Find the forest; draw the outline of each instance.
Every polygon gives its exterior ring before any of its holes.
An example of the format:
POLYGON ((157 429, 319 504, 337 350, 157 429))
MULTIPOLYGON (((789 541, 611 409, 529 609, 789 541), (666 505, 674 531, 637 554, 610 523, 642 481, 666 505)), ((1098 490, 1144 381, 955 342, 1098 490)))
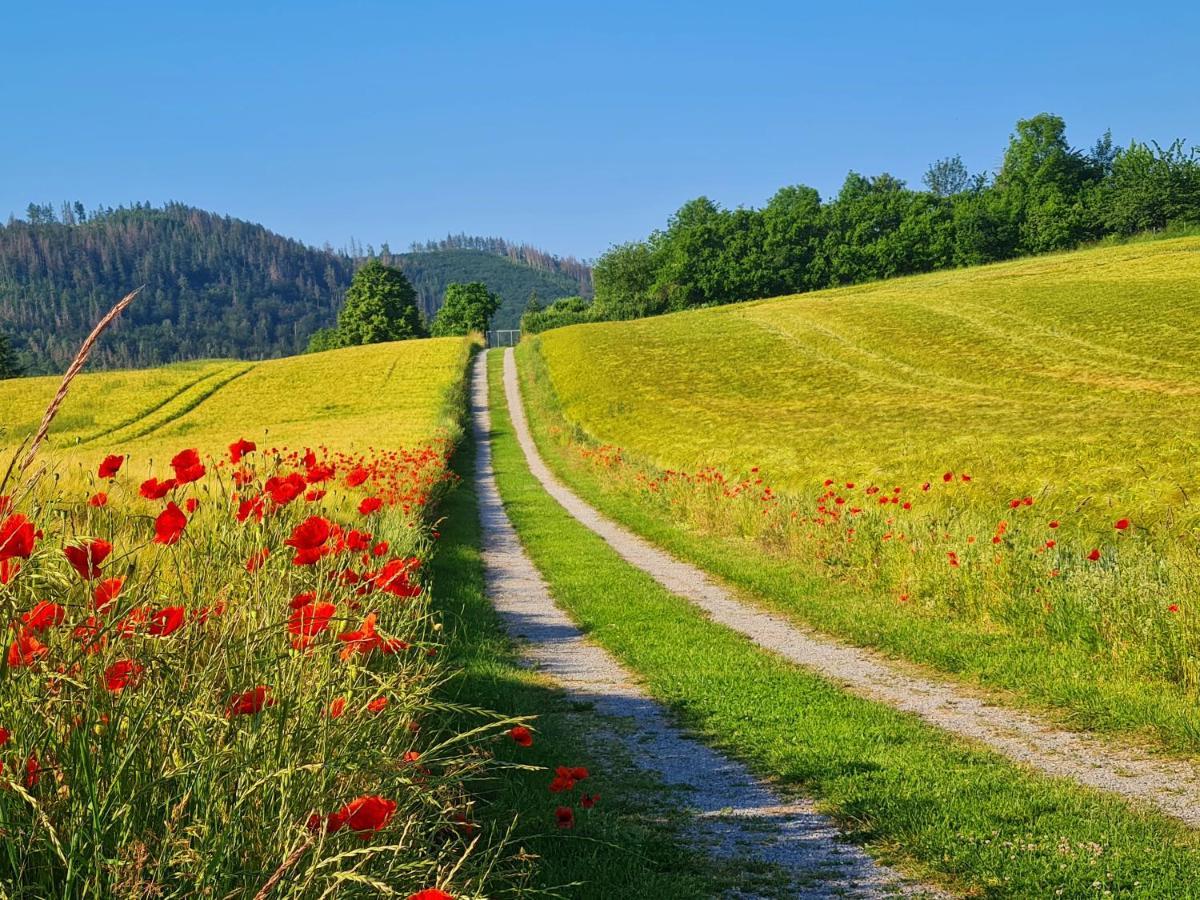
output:
POLYGON ((263 226, 172 202, 159 207, 146 203, 88 211, 78 202, 60 205, 30 204, 24 216, 0 225, 0 377, 62 371, 94 324, 121 295, 142 284, 146 287, 95 351, 90 364, 98 368, 141 367, 188 359, 223 357, 259 359, 302 353, 314 331, 333 325, 352 275, 367 257, 400 267, 414 287, 422 315, 431 322, 448 284, 482 281, 503 299, 496 327, 513 327, 532 293, 548 300, 580 293, 590 286, 590 272, 581 264, 502 240, 460 236, 401 255, 382 248, 318 249, 276 234, 263 226))
POLYGON ((934 162, 923 177, 924 189, 914 189, 888 173, 870 177, 851 171, 835 198, 823 200, 815 189, 802 185, 783 187, 761 208, 725 209, 704 196, 688 202, 647 239, 613 246, 594 265, 595 301, 585 312, 571 307, 548 317, 544 311, 527 319, 532 330, 584 320, 626 319, 691 308, 801 292, 1073 248, 1089 242, 1121 239, 1144 232, 1183 231, 1200 224, 1200 149, 1178 139, 1165 146, 1137 141, 1117 148, 1108 132, 1086 150, 1070 147, 1063 118, 1045 113, 1018 122, 996 173, 971 173, 958 155, 934 162))

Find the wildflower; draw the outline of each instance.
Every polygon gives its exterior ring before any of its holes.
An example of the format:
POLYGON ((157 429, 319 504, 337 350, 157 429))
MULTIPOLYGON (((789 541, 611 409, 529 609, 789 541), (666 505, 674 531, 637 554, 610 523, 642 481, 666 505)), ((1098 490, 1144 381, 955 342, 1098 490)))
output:
POLYGON ((233 695, 230 699, 225 712, 227 717, 256 714, 260 712, 265 708, 273 706, 275 702, 269 687, 260 685, 249 691, 233 695))
POLYGON ((1099 549, 1092 549, 1087 555, 1087 559, 1091 561, 1098 561, 1101 557, 1101 553, 1099 549))
POLYGON ((364 795, 353 800, 337 811, 323 818, 318 815, 311 816, 307 824, 310 830, 319 830, 323 823, 329 833, 333 833, 345 828, 355 832, 361 837, 365 837, 386 827, 397 809, 396 802, 377 795, 364 795))
POLYGON ((187 524, 187 519, 182 510, 173 502, 169 502, 165 510, 155 519, 155 535, 154 542, 165 545, 173 545, 178 541, 187 524))
POLYGON ((295 527, 290 537, 285 541, 285 545, 293 547, 296 551, 293 561, 294 565, 311 565, 331 550, 326 544, 331 532, 331 522, 319 516, 312 516, 295 527))
POLYGON ((585 793, 581 796, 580 803, 581 807, 585 809, 589 809, 593 808, 600 798, 600 794, 591 794, 585 793))
POLYGON ((62 606, 56 603, 45 601, 38 601, 30 611, 22 614, 21 619, 24 624, 24 628, 33 633, 40 633, 60 624, 65 620, 66 610, 62 606))
POLYGON ((1130 520, 1127 518, 1120 518, 1114 524, 1114 528, 1119 531, 1126 531, 1130 526, 1130 520))
POLYGON ((10 668, 29 666, 49 653, 49 648, 38 640, 31 631, 22 629, 18 634, 16 639, 9 649, 7 661, 10 668))
POLYGON ((144 499, 153 500, 161 499, 176 487, 176 482, 173 478, 161 481, 154 477, 152 477, 143 482, 139 488, 139 493, 144 499))
POLYGON ((1167 608, 1168 612, 1173 613, 1178 613, 1180 608, 1177 603, 1170 603, 1167 608))
POLYGON ((108 455, 103 459, 98 468, 98 475, 100 478, 110 480, 114 479, 122 466, 125 458, 123 455, 108 455))
POLYGON ((367 705, 366 710, 374 714, 377 714, 383 711, 387 706, 389 702, 388 698, 385 695, 371 700, 367 705))
POLYGON ((518 725, 510 729, 509 734, 513 741, 519 746, 527 748, 533 745, 533 736, 531 731, 527 727, 518 725))
POLYGON ((150 617, 147 631, 151 636, 166 637, 173 633, 183 626, 186 620, 186 614, 185 607, 181 605, 172 605, 159 610, 150 617))
POLYGON ((408 896, 407 900, 454 900, 453 896, 439 889, 433 888, 427 888, 408 896))
POLYGON ((0 727, 0 747, 4 746, 9 742, 11 734, 8 729, 0 727))
POLYGON ((258 570, 265 562, 270 554, 270 549, 265 547, 248 558, 245 564, 245 568, 247 572, 252 573, 258 570))
POLYGON ((289 619, 288 628, 290 633, 295 636, 293 647, 297 649, 302 649, 310 643, 314 637, 328 628, 336 609, 334 604, 327 602, 314 603, 310 602, 295 608, 289 619))
POLYGON ((63 548, 63 552, 69 563, 83 579, 90 580, 98 577, 101 573, 100 565, 110 554, 113 548, 111 543, 102 539, 87 539, 77 546, 67 546, 63 548))
POLYGON ((0 561, 16 558, 27 558, 32 554, 35 542, 36 532, 32 522, 22 514, 11 514, 0 525, 0 561))
POLYGON ((359 513, 365 516, 378 511, 382 506, 382 500, 377 497, 367 497, 362 500, 358 507, 359 513))
POLYGON ((204 476, 206 469, 200 461, 197 451, 193 449, 187 449, 175 455, 170 462, 174 471, 177 484, 181 485, 197 481, 204 476))
POLYGON ((119 597, 124 585, 124 577, 117 577, 101 581, 95 587, 93 594, 93 604, 96 612, 103 612, 119 597))
POLYGON ((237 465, 245 455, 257 450, 256 444, 243 438, 229 445, 230 462, 237 465))
POLYGON ((109 666, 104 673, 106 687, 110 692, 119 693, 127 687, 135 686, 143 671, 143 666, 134 660, 128 659, 121 659, 109 666))
POLYGON ((563 806, 556 807, 555 816, 557 827, 561 829, 572 829, 575 823, 573 810, 569 807, 563 806))
POLYGON ((1052 529, 1056 529, 1061 526, 1059 520, 1052 520, 1048 523, 1048 527, 1052 529))
POLYGON ((341 717, 344 713, 347 700, 343 697, 338 697, 331 702, 328 711, 329 718, 334 719, 341 717))
POLYGON ((368 470, 359 465, 348 474, 345 482, 348 487, 356 487, 364 483, 367 479, 369 475, 368 470))
POLYGON ((103 492, 97 492, 88 498, 88 504, 93 507, 99 508, 107 505, 109 499, 107 493, 103 492))
POLYGON ((953 472, 949 472, 944 473, 943 477, 943 481, 947 483, 953 481, 954 477, 953 472))

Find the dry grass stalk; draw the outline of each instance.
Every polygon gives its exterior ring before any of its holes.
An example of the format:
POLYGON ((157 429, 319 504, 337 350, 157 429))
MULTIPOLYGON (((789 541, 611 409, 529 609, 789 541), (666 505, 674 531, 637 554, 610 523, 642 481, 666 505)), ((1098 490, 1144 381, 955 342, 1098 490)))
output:
POLYGON ((24 473, 32 463, 41 444, 44 440, 52 422, 67 395, 71 383, 84 365, 100 335, 116 319, 141 291, 143 287, 139 287, 122 298, 97 324, 83 343, 66 372, 56 394, 47 408, 39 427, 20 466, 20 472, 24 473))

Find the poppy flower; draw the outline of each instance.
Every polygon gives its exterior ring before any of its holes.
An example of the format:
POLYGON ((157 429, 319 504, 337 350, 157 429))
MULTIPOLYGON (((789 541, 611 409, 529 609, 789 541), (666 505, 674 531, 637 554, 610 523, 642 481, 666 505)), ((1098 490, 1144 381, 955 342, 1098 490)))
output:
POLYGON ((83 579, 90 580, 98 577, 101 573, 100 565, 110 554, 113 548, 111 543, 102 539, 87 539, 77 546, 67 546, 63 548, 63 552, 70 564, 83 579))
POLYGON ((97 612, 104 612, 118 597, 123 589, 124 577, 117 577, 101 581, 95 587, 93 595, 93 604, 97 612))
POLYGON ((1177 603, 1173 603, 1168 605, 1167 610, 1172 613, 1178 613, 1180 608, 1177 603))
POLYGON ((569 829, 573 828, 575 821, 574 813, 571 807, 560 806, 555 809, 555 818, 558 829, 569 829))
POLYGON ((230 718, 234 716, 257 714, 265 708, 273 706, 275 702, 269 687, 260 685, 249 691, 233 695, 228 702, 225 715, 230 718))
POLYGON ((533 736, 531 731, 527 727, 518 725, 509 730, 509 734, 512 739, 517 745, 527 748, 533 745, 533 736))
POLYGON ((293 561, 294 565, 310 565, 330 551, 325 542, 329 539, 331 531, 330 522, 321 516, 311 516, 294 528, 291 535, 284 543, 297 551, 293 561))
POLYGON ((32 522, 22 514, 11 514, 0 525, 0 561, 15 558, 27 558, 32 554, 36 536, 36 531, 32 522))
POLYGON ((240 502, 236 514, 236 518, 239 523, 245 523, 249 518, 253 516, 257 522, 262 522, 264 515, 264 499, 260 496, 251 499, 247 499, 240 502))
POLYGON ((150 500, 162 499, 172 490, 176 487, 176 482, 173 478, 160 481, 153 476, 142 483, 139 488, 139 494, 144 498, 150 500))
POLYGON ((159 637, 164 637, 173 633, 183 626, 186 620, 186 611, 183 605, 172 605, 159 610, 150 617, 147 629, 148 634, 159 637))
POLYGON ((395 813, 397 806, 396 802, 377 795, 365 795, 357 798, 323 819, 316 815, 309 818, 308 827, 312 830, 319 830, 323 821, 330 834, 346 828, 357 833, 361 837, 365 837, 386 827, 395 813))
POLYGON ((1130 520, 1127 518, 1121 518, 1114 523, 1114 529, 1121 531, 1127 530, 1130 526, 1130 520))
POLYGON ((589 794, 585 793, 581 795, 580 804, 583 809, 592 809, 600 798, 600 794, 589 794))
POLYGON ((1048 523, 1048 527, 1052 529, 1056 529, 1061 526, 1059 520, 1053 520, 1048 523))
POLYGON ((946 472, 943 476, 943 481, 947 483, 953 481, 954 477, 953 472, 946 472))
POLYGON ((135 685, 143 671, 143 666, 134 660, 128 659, 123 659, 115 662, 107 668, 104 674, 106 687, 110 692, 119 693, 127 687, 135 685))
POLYGON ((25 628, 34 633, 40 633, 52 627, 59 625, 64 621, 66 614, 65 608, 56 603, 45 601, 38 601, 30 611, 22 614, 21 618, 25 628))
POLYGON ((343 697, 338 697, 331 702, 328 710, 328 714, 331 719, 338 718, 342 716, 344 712, 347 700, 343 697))
POLYGON ((377 497, 367 497, 362 500, 358 507, 359 513, 365 516, 378 511, 382 506, 382 500, 377 497))
POLYGON ((49 648, 38 640, 32 632, 22 629, 9 649, 7 662, 10 668, 29 666, 49 653, 49 648))
POLYGON ((0 559, 0 585, 8 585, 18 572, 21 570, 21 565, 16 559, 0 559))
POLYGON ((37 785, 40 779, 40 766, 35 756, 31 755, 26 762, 26 771, 24 783, 27 788, 31 788, 37 785))
POLYGON ((316 484, 326 481, 333 477, 335 471, 332 466, 326 465, 315 464, 308 468, 305 474, 305 480, 309 485, 316 484))
POLYGON ((173 545, 178 541, 187 524, 187 519, 182 510, 173 502, 169 502, 166 508, 155 520, 155 535, 154 542, 165 545, 173 545))
POLYGON ((4 746, 9 742, 11 734, 8 729, 0 727, 0 747, 4 746))
POLYGON ((380 643, 380 637, 375 629, 376 613, 372 612, 365 618, 361 627, 357 630, 339 634, 338 639, 346 644, 341 653, 341 658, 345 660, 356 653, 361 654, 368 654, 380 643))
POLYGON ((258 570, 265 562, 270 554, 270 549, 264 547, 258 552, 251 556, 245 563, 245 568, 247 572, 252 573, 258 570))
POLYGON ((239 463, 243 456, 257 450, 256 444, 243 438, 229 445, 229 453, 231 463, 235 464, 239 463))
POLYGON ((90 506, 98 508, 106 506, 109 498, 106 492, 97 492, 89 498, 88 503, 90 506))
POLYGON ((1101 557, 1101 552, 1097 549, 1092 549, 1087 555, 1087 559, 1091 561, 1098 561, 1101 557))
POLYGON ((311 603, 311 602, 300 606, 294 610, 289 619, 288 628, 290 633, 296 637, 292 645, 297 649, 301 649, 309 644, 312 638, 328 628, 332 617, 336 611, 335 605, 329 602, 311 603))
POLYGON ((98 468, 98 476, 103 479, 111 480, 116 476, 123 464, 125 457, 122 455, 108 455, 103 459, 98 468))
POLYGON ((181 485, 197 481, 204 476, 206 469, 200 461, 197 451, 193 449, 187 449, 175 455, 171 461, 177 483, 181 485))
POLYGON ((185 502, 184 508, 189 515, 193 514, 199 508, 200 500, 195 497, 189 497, 185 502))
POLYGON ((427 888, 410 895, 406 900, 454 900, 452 895, 435 888, 427 888))
POLYGON ((277 505, 285 505, 289 503, 306 490, 307 484, 303 476, 298 473, 293 473, 283 478, 273 477, 264 484, 264 489, 277 505))
POLYGON ((421 592, 420 586, 412 584, 409 579, 409 573, 420 563, 416 557, 407 559, 394 559, 385 564, 372 579, 372 583, 377 589, 398 597, 415 597, 421 592))
POLYGON ((385 695, 371 700, 367 705, 366 710, 374 714, 377 714, 385 709, 389 702, 388 698, 385 695))

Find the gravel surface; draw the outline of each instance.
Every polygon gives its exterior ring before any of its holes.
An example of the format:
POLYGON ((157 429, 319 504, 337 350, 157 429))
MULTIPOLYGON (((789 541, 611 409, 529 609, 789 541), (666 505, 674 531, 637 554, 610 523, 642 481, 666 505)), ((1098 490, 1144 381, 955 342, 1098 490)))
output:
MULTIPOLYGON (((805 800, 784 799, 754 777, 741 765, 683 734, 606 651, 587 641, 571 620, 554 603, 546 585, 524 551, 500 500, 493 472, 485 353, 480 353, 474 368, 470 410, 476 439, 475 485, 478 492, 487 592, 512 635, 522 641, 525 659, 563 688, 573 702, 591 706, 588 722, 602 742, 619 742, 626 757, 677 792, 679 803, 694 817, 686 829, 700 848, 731 861, 748 860, 776 868, 784 886, 764 893, 811 898, 873 898, 898 896, 939 896, 934 892, 910 884, 841 838, 835 825, 805 800)), ((763 896, 762 886, 730 896, 763 896)))
POLYGON ((1200 771, 1192 762, 1159 758, 1127 746, 1058 728, 1031 714, 996 706, 953 685, 913 675, 875 653, 836 642, 736 598, 697 567, 680 561, 604 517, 557 480, 540 457, 530 433, 521 398, 513 353, 509 348, 504 357, 504 386, 517 436, 533 475, 572 516, 606 540, 623 559, 648 573, 666 589, 702 608, 712 620, 743 634, 786 659, 814 671, 854 693, 916 715, 932 725, 973 740, 1044 773, 1150 805, 1194 827, 1200 826, 1200 771))

